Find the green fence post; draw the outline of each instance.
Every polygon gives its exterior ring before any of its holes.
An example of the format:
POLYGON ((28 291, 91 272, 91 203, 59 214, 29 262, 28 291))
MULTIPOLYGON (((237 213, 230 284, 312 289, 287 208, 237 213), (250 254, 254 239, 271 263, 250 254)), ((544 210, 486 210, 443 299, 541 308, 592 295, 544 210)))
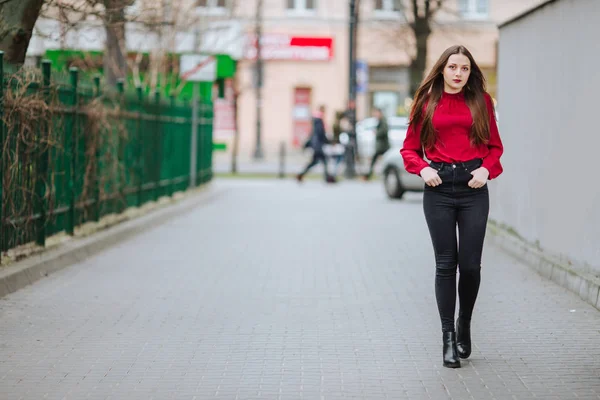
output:
MULTIPOLYGON (((94 158, 94 169, 95 167, 94 176, 94 193, 93 198, 94 204, 93 209, 94 211, 93 216, 93 220, 97 222, 100 218, 101 207, 100 190, 100 181, 99 176, 100 170, 99 163, 100 157, 100 153, 99 138, 95 138, 96 142, 94 158)), ((95 75, 93 79, 94 83, 94 97, 97 99, 102 95, 100 83, 101 79, 99 75, 95 75)))
POLYGON ((199 184, 205 184, 209 179, 210 172, 207 167, 210 159, 210 153, 212 150, 212 145, 210 136, 212 124, 212 103, 202 101, 200 106, 201 112, 200 126, 199 131, 200 133, 198 155, 198 162, 199 168, 198 175, 200 178, 199 184))
POLYGON ((213 170, 212 166, 213 152, 214 142, 213 144, 214 122, 214 103, 211 103, 211 107, 209 109, 209 129, 207 130, 206 147, 206 161, 205 165, 206 169, 206 176, 207 174, 206 182, 211 181, 213 177, 213 170))
POLYGON ((162 145, 161 140, 161 130, 160 119, 161 115, 160 110, 160 92, 158 87, 154 92, 155 108, 155 121, 154 131, 155 135, 154 139, 155 147, 154 151, 155 161, 155 173, 154 180, 155 178, 154 194, 153 196, 155 201, 158 200, 161 188, 160 186, 161 168, 162 145))
POLYGON ((206 111, 204 101, 198 100, 201 103, 197 106, 200 111, 200 117, 198 123, 198 151, 196 154, 197 159, 196 163, 197 167, 196 176, 196 186, 202 185, 204 182, 204 142, 205 138, 204 131, 206 128, 206 111))
MULTIPOLYGON (((3 119, 4 109, 4 52, 0 50, 0 149, 4 149, 5 136, 5 132, 3 119)), ((3 166, 5 161, 3 157, 0 157, 0 262, 2 253, 5 249, 4 240, 5 235, 4 228, 4 207, 3 174, 4 170, 3 166)))
POLYGON ((141 86, 137 86, 136 91, 138 103, 138 112, 136 124, 136 137, 137 141, 136 146, 136 158, 137 186, 137 205, 139 208, 142 204, 143 184, 143 162, 142 164, 143 156, 142 137, 141 130, 141 126, 143 103, 143 92, 141 86))
MULTIPOLYGON (((117 201, 117 210, 119 213, 124 211, 126 207, 125 188, 125 176, 121 174, 117 178, 117 182, 119 194, 119 198, 117 201)), ((124 105, 125 107, 124 98, 124 78, 119 78, 117 82, 117 88, 119 95, 119 103, 121 118, 122 122, 124 120, 123 115, 124 105)), ((117 159, 119 167, 119 171, 121 171, 121 167, 124 160, 124 146, 123 139, 119 131, 118 134, 118 140, 117 159)))
POLYGON ((192 82, 192 103, 191 112, 192 116, 191 121, 190 154, 190 180, 189 187, 193 188, 197 186, 198 178, 198 152, 199 136, 198 132, 199 122, 199 105, 200 91, 198 82, 192 82))
MULTIPOLYGON (((175 177, 173 172, 175 169, 173 163, 173 141, 174 139, 172 135, 174 131, 170 130, 167 134, 168 135, 167 140, 168 145, 166 153, 166 157, 168 165, 169 175, 168 173, 169 180, 171 180, 168 191, 168 195, 171 196, 175 193, 175 177)), ((170 97, 170 111, 169 115, 172 119, 176 114, 176 106, 177 108, 175 92, 171 92, 170 97)))
MULTIPOLYGON (((39 142, 38 146, 42 146, 39 150, 37 164, 37 172, 35 188, 36 200, 38 206, 39 214, 37 221, 36 243, 41 246, 45 246, 47 217, 47 204, 46 191, 49 159, 49 152, 46 146, 48 145, 49 121, 44 121, 39 132, 39 142)), ((51 62, 48 60, 42 60, 42 91, 45 101, 49 103, 49 91, 51 75, 51 62)))
POLYGON ((190 146, 188 175, 189 181, 186 190, 196 187, 195 159, 194 156, 197 150, 193 150, 193 146, 196 142, 197 138, 197 108, 196 103, 192 100, 197 98, 197 82, 191 82, 192 88, 192 98, 186 96, 183 100, 186 113, 189 112, 190 118, 190 135, 189 140, 190 146))
POLYGON ((75 217, 75 193, 74 176, 76 164, 76 141, 74 137, 78 111, 78 69, 73 66, 70 70, 70 83, 71 95, 69 99, 70 112, 70 116, 65 134, 65 151, 67 155, 67 159, 65 175, 68 183, 69 208, 67 218, 67 225, 66 230, 68 235, 74 235, 75 217))

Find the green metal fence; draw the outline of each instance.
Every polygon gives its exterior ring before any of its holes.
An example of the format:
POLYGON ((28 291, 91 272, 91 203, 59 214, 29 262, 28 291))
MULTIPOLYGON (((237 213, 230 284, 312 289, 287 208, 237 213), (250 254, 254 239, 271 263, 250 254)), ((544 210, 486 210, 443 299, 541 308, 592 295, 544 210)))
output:
POLYGON ((190 182, 192 118, 192 104, 178 102, 173 98, 161 99, 158 92, 152 96, 144 96, 141 89, 128 90, 121 84, 114 90, 102 92, 99 77, 92 82, 81 80, 75 68, 66 76, 58 74, 51 76, 51 63, 43 61, 41 73, 7 72, 0 53, 0 135, 1 152, 0 167, 0 253, 30 242, 43 246, 48 236, 61 232, 73 234, 76 226, 91 221, 97 221, 104 215, 123 212, 128 207, 137 206, 212 180, 212 103, 199 103, 198 108, 196 182, 190 182))

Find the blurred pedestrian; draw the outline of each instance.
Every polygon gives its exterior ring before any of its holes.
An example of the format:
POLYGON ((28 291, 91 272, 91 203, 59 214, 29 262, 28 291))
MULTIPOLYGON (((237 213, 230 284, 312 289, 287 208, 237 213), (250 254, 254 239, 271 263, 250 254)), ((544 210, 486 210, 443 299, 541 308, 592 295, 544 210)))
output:
POLYGON ((321 105, 313 115, 312 120, 312 132, 311 136, 304 146, 306 148, 312 148, 313 152, 312 159, 302 172, 296 176, 297 181, 302 183, 304 176, 309 170, 320 162, 323 164, 324 172, 324 178, 326 182, 331 183, 335 182, 335 179, 328 173, 327 158, 323 149, 324 145, 329 144, 330 142, 326 135, 324 119, 325 111, 326 111, 325 106, 321 105))
POLYGON ((368 173, 364 175, 364 180, 369 180, 372 175, 374 170, 374 166, 378 158, 382 156, 390 147, 388 133, 388 126, 387 121, 381 109, 377 108, 373 108, 373 116, 377 121, 375 136, 376 143, 374 155, 372 157, 368 173))
POLYGON ((342 145, 340 138, 344 132, 348 133, 344 129, 344 120, 345 120, 343 111, 336 111, 335 115, 335 119, 332 127, 332 131, 333 135, 332 144, 331 148, 332 154, 331 156, 334 162, 333 171, 332 175, 336 178, 340 163, 344 160, 345 147, 343 143, 342 145))
POLYGON ((336 111, 335 115, 335 119, 333 124, 332 126, 333 140, 332 140, 334 144, 336 143, 340 143, 340 136, 343 131, 342 125, 342 121, 344 117, 344 112, 342 111, 336 111))
MULTIPOLYGON (((356 164, 360 162, 358 149, 357 134, 355 130, 356 126, 356 102, 353 100, 349 100, 347 109, 345 111, 341 122, 343 131, 347 133, 348 137, 348 142, 346 145, 346 153, 345 157, 347 166, 350 163, 356 164)), ((354 167, 350 168, 354 170, 354 167)))
POLYGON ((453 368, 460 368, 460 358, 468 358, 471 352, 471 319, 480 284, 481 261, 489 209, 489 197, 487 181, 498 177, 503 171, 500 158, 503 153, 503 145, 500 138, 491 97, 485 90, 485 78, 469 51, 464 46, 454 46, 446 49, 416 92, 411 113, 408 132, 401 151, 407 171, 421 176, 425 183, 423 202, 423 207, 433 246, 436 264, 435 291, 443 335, 443 366, 453 368), (456 282, 457 264, 460 276, 458 285, 459 311, 455 333, 456 282), (423 159, 424 155, 431 161, 430 165, 423 159))

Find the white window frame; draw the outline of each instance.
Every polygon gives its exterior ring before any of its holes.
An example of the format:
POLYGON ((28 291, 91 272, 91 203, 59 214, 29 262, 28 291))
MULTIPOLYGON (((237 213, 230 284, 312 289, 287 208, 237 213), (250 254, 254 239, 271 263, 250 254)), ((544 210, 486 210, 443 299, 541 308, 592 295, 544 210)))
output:
MULTIPOLYGON (((374 1, 373 6, 373 14, 376 19, 399 19, 402 15, 402 10, 394 10, 394 3, 398 0, 382 0, 382 9, 377 9, 374 1)), ((400 7, 402 7, 402 3, 399 1, 400 7)))
POLYGON ((460 0, 458 5, 460 15, 463 19, 474 20, 485 20, 489 19, 489 14, 490 0, 460 0), (478 11, 479 2, 487 2, 487 12, 482 12, 478 11), (466 10, 462 10, 460 6, 462 2, 466 2, 466 10))
POLYGON ((197 6, 196 9, 197 14, 202 15, 227 15, 227 8, 228 0, 225 1, 226 7, 218 6, 218 0, 207 0, 207 6, 197 6))
MULTIPOLYGON (((402 15, 402 10, 394 10, 394 3, 398 0, 382 0, 382 9, 377 9, 374 1, 373 5, 373 14, 376 19, 399 19, 402 15)), ((401 8, 403 3, 399 3, 401 8)))
POLYGON ((294 8, 287 8, 287 0, 283 0, 285 1, 286 14, 294 16, 313 16, 317 14, 318 0, 313 0, 314 8, 310 9, 306 8, 306 0, 294 0, 294 8))

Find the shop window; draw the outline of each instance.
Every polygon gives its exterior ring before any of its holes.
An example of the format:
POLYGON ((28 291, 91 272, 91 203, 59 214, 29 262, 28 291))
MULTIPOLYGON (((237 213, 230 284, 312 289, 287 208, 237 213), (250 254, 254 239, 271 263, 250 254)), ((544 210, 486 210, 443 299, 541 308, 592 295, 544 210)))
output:
POLYGON ((316 10, 316 0, 287 0, 287 10, 291 12, 298 13, 314 13, 316 10))
POLYGON ((392 12, 397 12, 402 11, 402 7, 401 0, 375 0, 375 10, 377 11, 392 12))
POLYGON ((226 14, 227 10, 227 6, 228 0, 196 0, 196 4, 198 13, 206 15, 222 15, 226 14))

